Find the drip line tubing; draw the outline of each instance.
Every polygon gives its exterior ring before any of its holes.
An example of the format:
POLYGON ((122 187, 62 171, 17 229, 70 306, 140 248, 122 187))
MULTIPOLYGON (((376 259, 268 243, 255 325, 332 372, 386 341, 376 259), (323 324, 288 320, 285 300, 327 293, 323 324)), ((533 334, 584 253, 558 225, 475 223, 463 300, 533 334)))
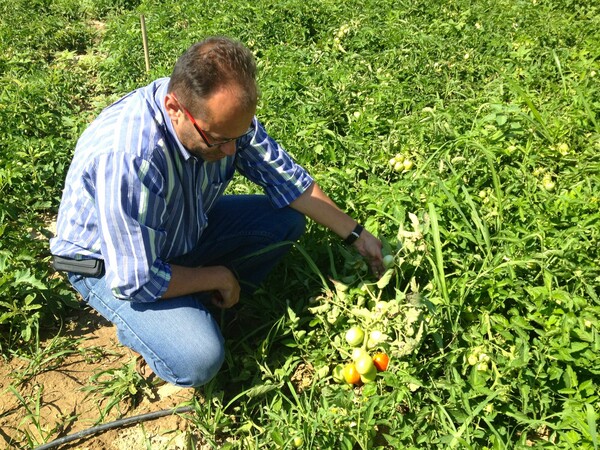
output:
POLYGON ((66 443, 81 439, 88 436, 112 429, 126 426, 175 414, 190 412, 195 409, 191 406, 185 406, 171 409, 167 409, 139 415, 121 419, 115 421, 89 428, 73 434, 55 440, 51 442, 38 447, 34 450, 45 450, 53 448, 66 443))

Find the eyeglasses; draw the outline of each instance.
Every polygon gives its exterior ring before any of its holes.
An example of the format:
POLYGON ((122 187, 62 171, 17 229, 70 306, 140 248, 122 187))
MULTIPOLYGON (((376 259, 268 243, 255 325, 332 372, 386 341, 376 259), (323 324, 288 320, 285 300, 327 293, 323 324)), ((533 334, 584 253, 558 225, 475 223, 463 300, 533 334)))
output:
POLYGON ((233 138, 231 138, 216 142, 212 143, 209 143, 209 138, 205 131, 201 128, 193 117, 190 113, 181 103, 178 99, 175 93, 171 93, 183 111, 192 123, 194 127, 197 131, 207 147, 212 148, 217 147, 244 137, 248 135, 253 132, 253 128, 251 125, 246 132, 240 136, 233 138))

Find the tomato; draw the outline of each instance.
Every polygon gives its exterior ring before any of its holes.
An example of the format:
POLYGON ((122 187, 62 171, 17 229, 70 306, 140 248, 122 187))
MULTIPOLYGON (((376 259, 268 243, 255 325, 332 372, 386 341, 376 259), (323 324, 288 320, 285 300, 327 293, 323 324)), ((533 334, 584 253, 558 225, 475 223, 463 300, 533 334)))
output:
POLYGON ((366 351, 364 349, 360 348, 355 348, 354 350, 353 348, 352 354, 351 356, 353 361, 356 362, 360 357, 364 355, 368 355, 366 351))
POLYGON ((388 269, 394 266, 395 261, 394 260, 394 256, 392 255, 387 255, 383 257, 383 264, 386 269, 388 269))
POLYGON ((369 335, 369 337, 367 341, 367 347, 370 351, 371 350, 375 348, 382 342, 387 339, 386 338, 386 337, 381 331, 377 330, 373 330, 369 335))
POLYGON ((302 437, 298 436, 293 439, 293 444, 295 448, 300 448, 304 444, 304 440, 302 437))
POLYGON ((340 383, 344 382, 344 376, 343 371, 344 367, 340 364, 339 364, 334 367, 334 368, 332 372, 332 376, 334 380, 338 383, 340 383))
POLYGON ((562 143, 558 145, 558 149, 561 154, 562 155, 564 156, 568 154, 569 152, 569 145, 565 143, 562 143))
POLYGON ((543 181, 543 185, 546 190, 550 191, 554 190, 555 186, 555 184, 551 177, 549 176, 544 176, 543 181))
POLYGON ((389 358, 387 354, 383 353, 378 353, 373 356, 373 363, 379 372, 380 371, 384 371, 387 369, 389 362, 389 358))
POLYGON ((353 363, 349 363, 344 366, 343 373, 343 374, 345 381, 349 384, 356 384, 360 382, 360 375, 356 369, 356 367, 353 363))
POLYGON ((371 364, 370 370, 365 373, 360 375, 360 378, 362 382, 366 384, 372 382, 376 379, 377 374, 377 370, 375 366, 371 364))
POLYGON ((353 347, 359 346, 363 343, 364 337, 364 332, 361 328, 357 326, 352 326, 346 333, 345 337, 348 344, 353 347))
POLYGON ((379 342, 375 340, 370 336, 367 341, 367 349, 371 350, 375 348, 379 345, 379 342))
POLYGON ((356 359, 354 363, 357 371, 362 375, 367 373, 375 368, 372 358, 366 352, 357 359, 356 359))

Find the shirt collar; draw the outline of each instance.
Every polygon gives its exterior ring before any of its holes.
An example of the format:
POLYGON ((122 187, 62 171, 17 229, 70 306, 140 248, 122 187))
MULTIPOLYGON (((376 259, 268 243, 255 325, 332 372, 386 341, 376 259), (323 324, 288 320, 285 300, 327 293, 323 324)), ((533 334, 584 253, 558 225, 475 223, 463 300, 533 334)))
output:
POLYGON ((178 149, 186 161, 191 158, 196 159, 183 145, 180 141, 173 127, 171 119, 166 110, 164 101, 167 94, 169 82, 170 78, 166 77, 155 81, 156 87, 154 94, 154 100, 159 112, 157 119, 162 122, 173 142, 175 142, 178 149))

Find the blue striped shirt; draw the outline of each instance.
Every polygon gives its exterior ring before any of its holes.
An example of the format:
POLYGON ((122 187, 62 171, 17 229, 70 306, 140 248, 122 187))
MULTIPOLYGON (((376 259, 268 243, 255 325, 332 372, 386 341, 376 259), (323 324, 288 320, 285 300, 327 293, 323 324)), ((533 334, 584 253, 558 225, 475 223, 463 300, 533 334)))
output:
POLYGON ((105 261, 107 281, 115 297, 126 300, 142 302, 156 301, 166 291, 171 275, 169 259, 189 253, 196 245, 207 225, 207 214, 214 203, 223 193, 236 171, 262 187, 275 207, 284 207, 300 196, 313 182, 309 174, 291 158, 281 146, 270 137, 257 119, 253 119, 254 132, 238 140, 236 154, 214 162, 206 162, 190 154, 179 141, 164 106, 169 79, 162 78, 145 87, 132 92, 104 110, 80 137, 67 176, 58 215, 57 234, 49 243, 52 254, 74 258, 99 258, 105 261))

